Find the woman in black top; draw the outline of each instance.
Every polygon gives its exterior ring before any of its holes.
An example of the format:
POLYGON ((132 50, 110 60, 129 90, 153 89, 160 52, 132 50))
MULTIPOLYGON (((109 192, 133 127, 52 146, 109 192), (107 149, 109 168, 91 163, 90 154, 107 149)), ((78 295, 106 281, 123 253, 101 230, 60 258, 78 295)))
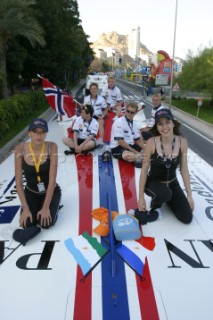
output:
POLYGON ((38 118, 33 120, 29 127, 28 133, 32 141, 26 143, 17 145, 15 152, 15 169, 16 185, 22 208, 20 219, 20 225, 25 228, 39 224, 43 228, 47 228, 51 226, 56 222, 61 196, 61 191, 59 186, 57 185, 56 180, 58 160, 58 146, 53 142, 45 142, 45 140, 48 130, 47 122, 42 118, 38 118))
POLYGON ((155 113, 155 124, 152 130, 154 136, 148 140, 145 149, 145 157, 143 161, 143 165, 141 171, 139 189, 139 196, 138 207, 140 211, 146 211, 146 203, 144 197, 144 193, 151 197, 151 211, 161 207, 165 203, 167 203, 177 218, 184 223, 190 223, 192 219, 192 212, 194 208, 194 202, 192 197, 192 193, 190 185, 190 180, 187 161, 187 140, 180 134, 179 130, 180 124, 175 120, 169 109, 161 109, 155 113), (185 186, 187 197, 180 186, 176 176, 176 170, 180 165, 180 171, 185 186))

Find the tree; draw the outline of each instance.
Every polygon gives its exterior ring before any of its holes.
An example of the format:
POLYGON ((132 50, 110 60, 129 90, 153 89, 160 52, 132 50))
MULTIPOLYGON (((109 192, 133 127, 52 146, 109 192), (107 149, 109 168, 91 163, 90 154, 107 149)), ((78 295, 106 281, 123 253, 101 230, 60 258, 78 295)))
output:
POLYGON ((187 59, 183 67, 182 73, 178 76, 177 80, 182 90, 189 90, 207 93, 211 94, 213 98, 213 48, 207 48, 202 51, 198 52, 197 56, 194 56, 189 52, 187 59))
POLYGON ((36 17, 45 30, 46 40, 46 45, 44 48, 38 47, 33 50, 26 42, 21 44, 28 50, 28 55, 25 61, 22 75, 24 79, 28 79, 28 81, 38 73, 50 79, 50 81, 62 87, 67 86, 68 83, 73 83, 78 80, 81 75, 85 73, 93 57, 93 53, 90 47, 90 44, 87 39, 88 38, 83 29, 79 17, 78 4, 76 0, 37 0, 36 17))
POLYGON ((36 0, 1 0, 0 3, 0 97, 4 98, 8 97, 7 81, 6 60, 7 59, 8 43, 10 39, 13 39, 19 36, 26 38, 32 46, 35 46, 36 44, 43 45, 45 44, 43 30, 33 15, 32 10, 32 6, 36 4, 36 0))

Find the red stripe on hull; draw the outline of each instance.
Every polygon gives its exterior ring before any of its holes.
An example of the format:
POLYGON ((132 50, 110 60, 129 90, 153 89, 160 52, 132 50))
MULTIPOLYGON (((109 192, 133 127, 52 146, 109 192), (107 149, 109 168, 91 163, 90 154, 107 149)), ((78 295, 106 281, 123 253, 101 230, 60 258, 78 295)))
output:
MULTIPOLYGON (((91 155, 77 155, 76 157, 77 169, 78 173, 79 193, 79 235, 86 231, 90 234, 92 234, 92 220, 91 216, 92 208, 92 201, 93 179, 93 159, 91 155)), ((84 282, 79 281, 84 277, 79 266, 77 268, 76 291, 75 298, 74 311, 74 315, 73 320, 90 320, 92 317, 92 273, 88 275, 84 282)))
MULTIPOLYGON (((138 296, 140 307, 142 318, 144 320, 159 320, 159 317, 155 298, 151 279, 148 262, 146 259, 143 275, 143 281, 136 275, 137 288, 138 292, 138 296)), ((135 209, 138 207, 137 202, 136 190, 135 179, 135 169, 133 165, 125 161, 119 160, 119 167, 124 196, 126 211, 127 213, 131 209, 135 209)))
POLYGON ((112 120, 115 115, 116 114, 112 112, 108 112, 108 116, 107 117, 104 121, 104 141, 106 142, 110 142, 111 133, 111 129, 113 122, 112 120))

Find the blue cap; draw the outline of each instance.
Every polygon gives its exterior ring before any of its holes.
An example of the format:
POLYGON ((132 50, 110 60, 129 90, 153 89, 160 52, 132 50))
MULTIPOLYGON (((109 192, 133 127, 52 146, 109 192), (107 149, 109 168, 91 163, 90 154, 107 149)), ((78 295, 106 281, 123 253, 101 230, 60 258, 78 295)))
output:
POLYGON ((47 120, 45 120, 41 118, 36 118, 35 120, 34 118, 29 126, 28 131, 31 131, 37 128, 40 128, 44 130, 44 132, 48 132, 48 125, 46 121, 47 120))
POLYGON ((165 108, 166 109, 161 109, 156 112, 155 115, 155 123, 157 123, 160 119, 161 118, 165 118, 169 119, 174 120, 174 117, 170 110, 165 108))

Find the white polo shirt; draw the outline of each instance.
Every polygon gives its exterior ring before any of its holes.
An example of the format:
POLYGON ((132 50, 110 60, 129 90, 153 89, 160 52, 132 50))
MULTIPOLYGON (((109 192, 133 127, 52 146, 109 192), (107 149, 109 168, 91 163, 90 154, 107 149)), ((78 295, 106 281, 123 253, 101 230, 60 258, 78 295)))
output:
POLYGON ((149 127, 147 128, 152 128, 155 124, 155 113, 160 110, 165 108, 165 107, 161 105, 157 108, 152 108, 151 112, 151 116, 149 120, 149 122, 147 126, 149 127))
POLYGON ((101 96, 105 99, 107 104, 108 104, 112 107, 114 107, 116 103, 117 102, 121 102, 123 101, 120 89, 116 86, 112 89, 111 90, 108 86, 104 88, 103 87, 101 94, 101 96))
POLYGON ((87 122, 80 116, 78 117, 77 117, 74 124, 72 129, 73 131, 78 133, 78 138, 81 139, 86 139, 89 135, 93 135, 95 138, 98 132, 99 126, 98 122, 93 118, 88 122, 87 122))
POLYGON ((113 123, 111 131, 111 135, 110 148, 114 148, 118 146, 119 145, 118 140, 119 140, 123 139, 127 144, 132 145, 134 144, 134 140, 139 140, 140 138, 140 133, 135 122, 133 120, 132 123, 128 122, 125 116, 119 118, 113 123))
POLYGON ((93 115, 97 116, 101 116, 103 114, 103 110, 107 108, 107 105, 105 100, 102 96, 98 95, 97 95, 95 99, 92 99, 90 95, 89 95, 84 98, 84 105, 86 104, 90 104, 93 108, 94 109, 94 113, 93 115))

